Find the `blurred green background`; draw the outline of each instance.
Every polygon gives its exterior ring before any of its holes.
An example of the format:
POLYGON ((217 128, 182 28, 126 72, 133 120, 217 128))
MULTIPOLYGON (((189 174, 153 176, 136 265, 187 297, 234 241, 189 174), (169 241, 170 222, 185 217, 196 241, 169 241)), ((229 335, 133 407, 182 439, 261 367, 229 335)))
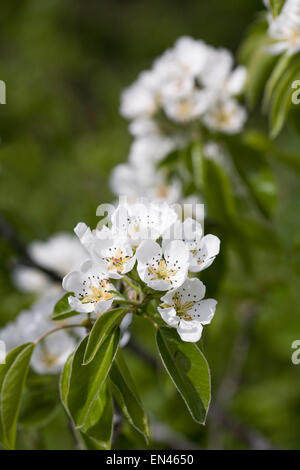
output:
MULTIPOLYGON (((120 92, 146 67, 181 35, 190 35, 216 46, 224 46, 236 52, 248 26, 262 7, 261 0, 158 1, 134 0, 89 1, 77 0, 12 0, 2 2, 0 20, 0 78, 7 83, 7 104, 1 106, 0 187, 0 209, 26 244, 35 239, 45 239, 57 231, 71 231, 79 220, 95 226, 97 204, 112 201, 108 180, 111 169, 118 163, 126 160, 131 139, 127 130, 127 124, 118 114, 120 92)), ((153 419, 153 447, 248 448, 259 447, 300 448, 300 367, 291 363, 291 343, 300 337, 299 281, 300 265, 300 237, 298 226, 300 207, 299 175, 276 162, 272 162, 279 188, 278 207, 273 228, 280 238, 280 247, 275 251, 267 251, 259 246, 250 256, 254 267, 250 275, 233 255, 228 256, 225 275, 217 295, 219 303, 215 319, 205 333, 203 347, 211 367, 213 382, 213 402, 205 428, 193 423, 169 380, 162 371, 156 371, 147 366, 130 351, 128 357, 143 400, 153 419)), ((12 284, 10 272, 14 251, 6 242, 0 240, 0 327, 33 301, 32 296, 19 293, 12 284)), ((20 431, 19 448, 72 448, 74 443, 67 431, 66 419, 62 411, 37 432, 29 427, 20 431)), ((116 446, 126 448, 143 448, 143 444, 132 430, 125 426, 116 446)), ((139 344, 147 344, 149 353, 154 354, 153 331, 147 331, 137 322, 134 327, 139 344)), ((280 138, 280 145, 300 153, 299 143, 287 130, 280 138)), ((211 270, 211 283, 218 274, 217 262, 211 270)))

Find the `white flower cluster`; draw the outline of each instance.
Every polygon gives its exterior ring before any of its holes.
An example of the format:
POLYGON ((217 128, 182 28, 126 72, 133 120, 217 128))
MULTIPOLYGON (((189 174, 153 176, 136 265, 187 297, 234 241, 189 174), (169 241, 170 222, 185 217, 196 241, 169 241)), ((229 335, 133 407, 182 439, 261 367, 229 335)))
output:
POLYGON ((219 251, 221 241, 214 235, 203 236, 201 224, 190 218, 182 222, 173 208, 165 202, 150 202, 146 200, 140 200, 133 203, 121 202, 111 216, 110 225, 92 230, 83 223, 78 224, 75 231, 85 249, 89 252, 90 258, 84 262, 79 270, 75 270, 66 275, 63 281, 63 287, 66 291, 74 294, 69 297, 70 306, 78 312, 100 315, 110 309, 114 303, 121 302, 118 288, 123 277, 135 273, 143 289, 147 286, 148 290, 167 292, 161 299, 161 304, 158 310, 164 320, 171 326, 177 328, 179 334, 184 341, 197 341, 201 338, 202 325, 211 322, 217 302, 212 299, 202 300, 205 294, 205 287, 198 278, 189 278, 189 273, 197 273, 210 266, 219 251))
POLYGON ((240 66, 233 70, 234 63, 232 54, 227 49, 217 49, 206 44, 202 41, 183 36, 176 41, 173 48, 166 51, 162 56, 155 60, 151 70, 142 72, 134 83, 122 93, 120 114, 131 120, 130 131, 135 139, 130 151, 128 164, 118 165, 112 174, 111 183, 112 190, 118 195, 138 197, 142 196, 166 200, 172 203, 181 199, 181 185, 177 179, 167 181, 163 170, 157 170, 157 164, 169 153, 201 135, 202 127, 212 131, 234 134, 241 131, 246 120, 246 111, 238 102, 235 97, 241 93, 246 79, 246 69, 240 66))
MULTIPOLYGON (((27 342, 34 341, 39 337, 59 325, 50 319, 55 304, 61 296, 57 295, 49 298, 45 298, 37 302, 31 309, 20 312, 15 321, 7 324, 0 332, 0 339, 5 342, 7 351, 27 342)), ((74 350, 78 342, 79 337, 77 335, 81 329, 76 329, 76 335, 73 336, 65 330, 58 331, 55 335, 51 335, 46 338, 36 346, 31 363, 33 370, 39 374, 55 374, 59 372, 63 366, 67 358, 74 350)))
MULTIPOLYGON (((61 284, 50 279, 46 274, 35 268, 19 266, 13 272, 14 280, 18 288, 24 291, 38 294, 39 299, 30 309, 20 312, 14 321, 9 323, 0 330, 0 340, 4 341, 8 351, 25 342, 33 341, 50 330, 65 324, 80 323, 79 316, 58 322, 50 319, 51 315, 57 302, 64 292, 61 288, 61 284)), ((65 233, 58 233, 45 242, 35 241, 29 245, 28 250, 31 257, 38 265, 52 270, 63 277, 70 271, 80 267, 87 258, 88 253, 76 236, 65 233)), ((50 373, 55 374, 60 371, 69 355, 75 348, 79 340, 84 333, 84 329, 76 328, 74 335, 69 329, 60 331, 46 338, 36 346, 31 365, 35 372, 42 374, 50 373)), ((125 346, 131 336, 127 328, 131 322, 131 315, 126 315, 121 324, 121 335, 120 347, 125 346)), ((81 321, 86 317, 80 317, 81 321)))
MULTIPOLYGON (((286 52, 290 55, 297 54, 300 50, 300 0, 286 0, 281 12, 275 19, 270 11, 268 14, 269 30, 269 35, 277 41, 267 49, 273 54, 280 54, 286 52)), ((266 6, 270 8, 269 2, 265 2, 266 6)))
MULTIPOLYGON (((61 276, 74 269, 86 259, 87 253, 75 236, 67 233, 59 233, 54 235, 46 241, 34 241, 28 247, 28 252, 32 260, 44 268, 49 269, 61 276)), ((17 266, 13 272, 14 282, 19 289, 26 292, 33 292, 42 295, 46 294, 48 297, 50 292, 55 295, 61 288, 60 283, 55 283, 45 274, 40 270, 32 267, 22 266, 17 266)))

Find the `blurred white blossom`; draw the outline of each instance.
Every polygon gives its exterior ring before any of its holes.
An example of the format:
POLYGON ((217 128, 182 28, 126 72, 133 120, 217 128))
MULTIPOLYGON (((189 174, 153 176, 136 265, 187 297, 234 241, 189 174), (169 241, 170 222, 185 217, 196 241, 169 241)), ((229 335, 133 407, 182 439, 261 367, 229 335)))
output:
MULTIPOLYGON (((28 252, 31 257, 38 265, 51 270, 59 275, 63 276, 71 270, 79 266, 87 257, 87 253, 83 246, 78 241, 76 237, 67 233, 60 233, 54 235, 45 241, 34 241, 28 247, 28 252)), ((61 288, 58 284, 54 283, 48 276, 41 271, 32 267, 18 266, 13 270, 13 276, 16 286, 23 291, 32 292, 43 294, 51 292, 55 292, 61 288)))
POLYGON ((247 118, 246 110, 239 102, 237 98, 242 92, 246 81, 246 69, 242 65, 235 68, 232 53, 224 48, 215 48, 185 35, 176 41, 174 46, 166 51, 154 61, 151 69, 140 73, 136 81, 124 91, 121 97, 121 114, 131 121, 129 129, 135 139, 130 150, 127 164, 116 167, 111 176, 111 188, 115 194, 128 196, 133 199, 142 196, 166 200, 170 202, 181 202, 183 198, 178 182, 174 177, 169 179, 167 173, 158 168, 159 162, 172 152, 185 147, 189 142, 201 137, 201 128, 213 133, 218 132, 229 134, 236 134, 242 131, 247 118))
MULTIPOLYGON (((269 34, 276 42, 267 48, 273 54, 280 54, 286 52, 290 55, 295 54, 300 51, 300 0, 286 0, 286 1, 279 15, 275 19, 270 11, 268 14, 269 30, 269 34)), ((268 3, 266 6, 269 7, 268 3)))
MULTIPOLYGON (((7 324, 0 332, 0 339, 5 342, 8 352, 23 343, 34 341, 39 337, 59 325, 50 319, 55 304, 59 297, 57 296, 52 296, 36 303, 28 310, 20 312, 15 321, 7 324)), ((74 336, 65 330, 61 330, 54 335, 50 335, 37 344, 33 353, 31 364, 32 368, 39 374, 54 374, 59 373, 67 358, 74 350, 78 342, 80 332, 77 328, 74 336)))

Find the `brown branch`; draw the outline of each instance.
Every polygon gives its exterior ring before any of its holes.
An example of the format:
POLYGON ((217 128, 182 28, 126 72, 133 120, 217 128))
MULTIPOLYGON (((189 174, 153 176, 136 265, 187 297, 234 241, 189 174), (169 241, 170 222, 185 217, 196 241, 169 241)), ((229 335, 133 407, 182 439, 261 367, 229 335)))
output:
POLYGON ((41 265, 32 258, 23 242, 11 225, 7 221, 0 212, 0 236, 10 244, 19 256, 18 260, 18 264, 25 266, 34 268, 44 273, 51 279, 56 282, 62 282, 62 277, 58 273, 41 265))

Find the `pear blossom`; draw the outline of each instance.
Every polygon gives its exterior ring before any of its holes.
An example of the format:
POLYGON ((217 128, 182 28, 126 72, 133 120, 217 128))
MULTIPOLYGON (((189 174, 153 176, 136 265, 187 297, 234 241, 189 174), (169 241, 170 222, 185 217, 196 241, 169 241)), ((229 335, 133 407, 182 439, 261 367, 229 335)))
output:
POLYGON ((200 40, 196 40, 188 36, 183 36, 176 41, 174 47, 174 55, 181 68, 187 73, 195 77, 205 70, 206 63, 207 59, 207 47, 205 43, 200 40))
MULTIPOLYGON (((136 139, 131 146, 128 159, 131 164, 139 164, 144 165, 148 163, 158 163, 167 155, 174 150, 182 145, 183 141, 176 137, 172 136, 172 138, 162 135, 147 135, 136 139)), ((145 169, 145 173, 147 172, 145 169)))
MULTIPOLYGON (((67 233, 59 233, 54 235, 45 241, 34 241, 29 245, 28 250, 30 257, 38 264, 57 273, 62 276, 66 274, 70 271, 80 266, 87 257, 87 253, 85 249, 78 239, 72 235, 67 233)), ((15 283, 22 291, 31 292, 36 292, 44 294, 51 292, 55 293, 60 289, 59 285, 54 283, 47 275, 37 269, 23 266, 17 266, 13 272, 13 276, 15 283)))
POLYGON ((214 92, 216 101, 220 99, 239 95, 243 89, 246 81, 247 73, 245 66, 239 66, 235 69, 233 69, 234 65, 234 61, 232 53, 224 48, 216 49, 208 46, 207 60, 204 72, 198 76, 199 83, 214 92))
POLYGON ((203 117, 203 121, 207 127, 213 131, 219 131, 228 134, 236 134, 241 132, 247 119, 247 114, 245 110, 236 100, 233 99, 221 100, 214 108, 213 108, 206 113, 203 117))
POLYGON ((157 243, 152 240, 144 240, 139 247, 136 254, 138 262, 137 269, 139 275, 142 281, 146 283, 150 287, 155 290, 169 290, 182 284, 187 277, 189 253, 187 248, 183 241, 179 240, 172 241, 163 248, 157 243))
POLYGON ((120 196, 126 196, 133 201, 143 196, 152 200, 161 200, 170 203, 175 203, 181 199, 182 187, 180 180, 174 178, 169 181, 168 182, 166 172, 163 170, 156 170, 155 166, 149 163, 147 167, 142 164, 135 165, 129 164, 119 164, 112 170, 110 181, 110 185, 114 193, 120 196))
POLYGON ((134 138, 128 157, 128 165, 118 167, 113 173, 111 179, 111 188, 116 195, 125 195, 133 199, 142 196, 173 201, 175 194, 179 201, 182 197, 175 189, 179 187, 176 181, 171 181, 157 169, 158 163, 173 151, 186 147, 193 137, 198 137, 202 127, 210 131, 228 134, 236 134, 241 132, 247 119, 246 109, 235 99, 242 93, 246 81, 247 73, 246 68, 242 66, 234 67, 233 53, 223 48, 215 48, 201 41, 184 35, 176 41, 173 47, 168 49, 156 59, 149 70, 140 73, 136 81, 121 95, 121 114, 131 121, 129 128, 134 138), (160 183, 155 183, 156 178, 160 183))
POLYGON ((80 269, 71 272, 66 275, 63 280, 63 287, 67 292, 71 292, 75 294, 75 296, 70 296, 68 300, 71 307, 76 311, 82 313, 89 313, 94 312, 97 314, 101 314, 110 309, 114 299, 115 294, 111 292, 113 288, 108 279, 108 275, 104 263, 98 263, 90 259, 83 263, 80 269))
POLYGON ((176 328, 179 335, 183 341, 192 342, 196 342, 200 340, 202 334, 203 326, 210 323, 214 315, 216 307, 217 301, 213 299, 204 299, 206 289, 203 283, 197 278, 188 279, 179 287, 166 293, 161 299, 162 303, 158 308, 159 313, 165 322, 170 326, 176 328))
POLYGON ((269 52, 275 55, 287 52, 288 55, 293 55, 300 51, 300 0, 286 0, 286 1, 280 13, 275 19, 271 13, 268 14, 269 30, 268 30, 270 37, 277 41, 267 48, 269 52))
POLYGON ((187 122, 201 116, 204 112, 208 110, 213 98, 212 92, 208 91, 203 91, 193 90, 191 93, 183 97, 179 97, 179 98, 175 100, 171 100, 166 103, 164 107, 165 112, 168 117, 176 122, 181 123, 187 122))
MULTIPOLYGON (((53 322, 49 317, 53 310, 54 305, 58 299, 56 295, 46 299, 42 299, 32 306, 31 309, 20 312, 15 321, 7 324, 0 332, 0 339, 5 342, 8 352, 23 343, 33 341, 50 330, 58 326, 57 323, 53 322)), ((34 371, 39 374, 56 374, 60 372, 67 358, 75 349, 80 337, 79 329, 76 329, 75 334, 71 335, 67 330, 62 330, 53 335, 48 336, 36 345, 32 356, 31 365, 34 371)))
POLYGON ((143 116, 151 116, 156 110, 157 106, 153 95, 141 81, 138 81, 130 87, 125 90, 122 95, 122 99, 120 111, 123 116, 132 119, 137 118, 143 116))
POLYGON ((209 267, 213 262, 220 250, 220 240, 217 236, 210 234, 203 236, 203 232, 201 224, 192 218, 187 218, 184 222, 178 221, 163 235, 163 241, 162 246, 164 247, 168 244, 170 239, 182 239, 189 251, 189 271, 194 272, 199 272, 209 267))
POLYGON ((151 203, 145 199, 140 199, 133 203, 124 203, 120 204, 111 216, 112 230, 120 237, 127 237, 133 247, 137 247, 143 240, 150 239, 155 240, 161 236, 163 232, 177 220, 178 216, 174 209, 172 208, 165 202, 156 201, 151 203))
POLYGON ((131 245, 123 238, 110 238, 95 239, 95 243, 93 244, 91 249, 93 258, 105 264, 108 275, 112 278, 119 279, 125 274, 132 270, 136 262, 136 258, 131 245))
MULTIPOLYGON (((190 251, 189 270, 192 272, 199 272, 209 267, 213 262, 218 254, 220 250, 220 242, 219 238, 214 235, 208 234, 203 237, 199 244, 195 243, 193 249, 191 245, 190 251)), ((190 244, 193 245, 193 243, 190 244)))

